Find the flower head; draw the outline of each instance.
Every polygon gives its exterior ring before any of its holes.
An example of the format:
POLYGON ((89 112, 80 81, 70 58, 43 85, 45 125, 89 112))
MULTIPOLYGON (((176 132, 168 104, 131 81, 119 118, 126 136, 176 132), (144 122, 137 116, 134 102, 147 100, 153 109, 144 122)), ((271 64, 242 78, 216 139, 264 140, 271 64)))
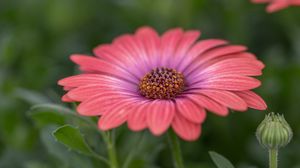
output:
POLYGON ((252 0, 253 3, 269 3, 268 7, 266 8, 267 12, 271 13, 274 12, 284 9, 290 6, 300 6, 300 0, 252 0))
POLYGON ((265 119, 262 122, 258 127, 256 133, 257 138, 261 145, 269 149, 278 149, 285 146, 289 143, 292 138, 293 134, 291 129, 289 125, 286 121, 283 115, 276 114, 272 113, 266 115, 265 119))
POLYGON ((206 116, 206 110, 225 117, 229 112, 228 108, 239 111, 246 111, 248 107, 261 110, 266 109, 266 104, 260 97, 250 90, 260 86, 260 81, 252 77, 261 75, 264 64, 252 54, 247 52, 247 48, 239 45, 231 45, 226 41, 218 39, 212 39, 197 41, 200 31, 184 31, 179 28, 169 30, 160 37, 155 30, 149 27, 142 27, 133 34, 123 35, 117 38, 110 44, 103 44, 94 49, 95 57, 77 54, 71 55, 71 60, 77 64, 84 73, 79 75, 68 77, 57 82, 68 92, 61 100, 68 102, 81 102, 77 108, 79 114, 87 116, 100 116, 98 125, 101 130, 107 130, 117 127, 126 122, 131 130, 138 131, 148 128, 155 135, 162 135, 170 126, 183 140, 195 140, 200 136, 202 124, 206 116))

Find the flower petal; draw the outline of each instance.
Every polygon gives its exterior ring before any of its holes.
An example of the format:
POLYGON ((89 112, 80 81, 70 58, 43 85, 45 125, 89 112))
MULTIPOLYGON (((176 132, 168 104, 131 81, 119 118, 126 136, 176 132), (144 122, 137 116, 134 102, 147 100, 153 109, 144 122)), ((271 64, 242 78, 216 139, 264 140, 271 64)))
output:
POLYGON ((64 86, 63 89, 64 91, 68 91, 74 89, 74 87, 64 86))
POLYGON ((140 71, 138 61, 141 61, 137 59, 136 59, 129 53, 125 50, 124 52, 124 48, 120 47, 120 44, 103 44, 105 45, 100 45, 93 50, 94 54, 98 57, 111 63, 119 66, 123 68, 123 69, 127 69, 129 71, 135 76, 140 77, 143 72, 140 71))
POLYGON ((275 12, 281 10, 288 7, 289 5, 288 1, 284 0, 274 0, 274 2, 273 0, 269 6, 268 4, 267 11, 268 12, 270 13, 275 12))
POLYGON ((67 87, 67 89, 74 88, 86 85, 99 84, 101 83, 103 85, 108 84, 106 85, 116 86, 116 85, 121 87, 121 86, 129 90, 135 91, 137 88, 136 84, 135 84, 110 76, 103 75, 99 74, 79 74, 81 75, 77 75, 65 78, 58 81, 58 83, 59 85, 67 87))
POLYGON ((235 94, 236 94, 240 97, 247 103, 248 107, 259 110, 266 110, 267 106, 265 102, 260 96, 255 93, 251 91, 238 91, 240 92, 235 92, 235 94))
POLYGON ((163 67, 168 66, 168 65, 170 58, 172 58, 174 54, 176 49, 179 42, 182 38, 183 37, 183 33, 182 29, 178 28, 174 29, 172 29, 163 34, 161 38, 161 55, 159 63, 157 66, 158 67, 163 67))
POLYGON ((135 76, 126 70, 116 65, 100 59, 94 57, 81 55, 77 54, 75 54, 71 56, 71 60, 80 66, 81 70, 82 68, 84 69, 95 72, 112 75, 121 79, 123 79, 136 83, 138 83, 139 79, 137 76, 135 76))
POLYGON ((228 90, 237 91, 248 90, 256 88, 260 86, 261 84, 262 83, 258 80, 254 78, 250 77, 235 75, 223 75, 225 76, 220 76, 212 77, 198 83, 192 84, 191 84, 190 88, 210 89, 215 89, 228 90))
POLYGON ((126 67, 126 65, 124 61, 123 60, 125 59, 120 58, 120 54, 118 53, 121 52, 117 50, 110 44, 104 44, 100 45, 95 48, 94 47, 93 53, 98 57, 114 64, 118 65, 122 67, 126 67))
POLYGON ((175 112, 175 107, 173 102, 172 101, 164 100, 155 100, 150 103, 152 104, 148 106, 147 111, 147 123, 150 130, 154 135, 160 135, 166 131, 169 127, 173 119, 175 112))
POLYGON ((106 92, 102 94, 99 94, 86 100, 79 104, 79 105, 77 108, 77 112, 82 115, 87 116, 98 116, 104 113, 112 107, 112 106, 115 107, 122 104, 123 103, 128 103, 135 101, 140 101, 144 99, 135 98, 131 96, 127 95, 124 95, 117 92, 113 93, 114 92, 106 92))
POLYGON ((247 59, 241 58, 233 58, 231 59, 227 59, 213 64, 204 68, 200 71, 196 71, 187 77, 189 82, 194 83, 199 82, 212 77, 228 75, 232 75, 251 76, 260 76, 262 73, 263 64, 260 61, 246 58, 247 59))
POLYGON ((251 0, 252 3, 266 3, 271 1, 273 0, 251 0))
POLYGON ((147 119, 147 114, 146 112, 148 107, 150 103, 146 102, 143 104, 139 104, 137 108, 130 113, 128 117, 128 126, 131 130, 135 131, 139 131, 145 129, 147 126, 146 117, 147 119))
POLYGON ((151 62, 145 51, 143 47, 140 47, 143 45, 137 40, 136 40, 134 36, 130 35, 122 35, 114 40, 113 43, 113 44, 116 49, 120 49, 120 50, 123 54, 119 55, 125 58, 130 58, 131 62, 135 64, 136 68, 134 71, 134 74, 138 74, 138 76, 139 78, 143 76, 144 74, 148 72, 152 69, 151 62))
POLYGON ((156 31, 150 27, 145 26, 138 29, 135 34, 136 39, 139 40, 147 54, 148 58, 149 56, 151 66, 152 66, 154 69, 156 65, 158 65, 159 58, 160 44, 160 38, 156 31))
POLYGON ((72 102, 76 101, 72 99, 66 94, 62 96, 61 100, 64 102, 72 102))
POLYGON ((177 98, 176 101, 176 105, 177 109, 182 116, 183 116, 190 121, 196 123, 200 124, 201 123, 205 120, 206 116, 206 113, 204 108, 198 106, 189 99, 183 98, 177 98))
POLYGON ((83 101, 92 97, 99 95, 103 95, 106 93, 117 93, 121 95, 136 96, 138 96, 138 94, 130 91, 119 88, 116 86, 110 86, 98 84, 94 85, 87 85, 73 89, 67 93, 68 97, 74 100, 79 101, 83 101))
POLYGON ((201 126, 202 125, 191 122, 190 121, 186 119, 178 113, 177 112, 172 123, 172 127, 176 134, 184 140, 189 141, 193 141, 198 139, 201 133, 201 126))
POLYGON ((168 59, 172 60, 173 61, 169 61, 169 67, 174 68, 176 69, 178 65, 180 65, 183 59, 185 59, 185 57, 187 53, 192 46, 199 37, 200 36, 200 32, 198 31, 188 31, 184 33, 182 38, 179 43, 173 56, 168 59))
POLYGON ((185 57, 185 59, 183 59, 181 63, 177 68, 180 72, 182 72, 186 69, 187 69, 190 64, 200 55, 210 49, 227 44, 228 42, 223 40, 217 39, 210 39, 206 40, 203 40, 196 43, 189 51, 185 57))
POLYGON ((291 5, 297 6, 300 6, 300 1, 298 0, 291 0, 290 4, 291 2, 291 5))
POLYGON ((103 114, 98 121, 98 125, 99 129, 105 131, 109 130, 113 128, 115 128, 121 125, 125 122, 126 122, 129 112, 130 112, 129 107, 124 105, 125 106, 120 106, 109 109, 112 110, 108 112, 103 114))
POLYGON ((204 53, 200 56, 199 55, 195 61, 194 59, 194 61, 187 69, 183 71, 186 75, 188 75, 198 68, 206 62, 210 60, 221 56, 230 55, 236 53, 242 52, 248 49, 244 46, 238 45, 229 45, 227 46, 226 46, 215 48, 204 53))
POLYGON ((184 96, 188 98, 200 106, 205 108, 210 111, 216 114, 221 116, 225 116, 228 115, 228 108, 224 106, 210 98, 206 96, 199 94, 189 93, 184 96))
POLYGON ((231 92, 227 91, 215 90, 201 89, 194 92, 200 93, 210 98, 223 105, 232 109, 240 111, 244 111, 247 110, 247 105, 245 101, 241 98, 235 94, 231 92))

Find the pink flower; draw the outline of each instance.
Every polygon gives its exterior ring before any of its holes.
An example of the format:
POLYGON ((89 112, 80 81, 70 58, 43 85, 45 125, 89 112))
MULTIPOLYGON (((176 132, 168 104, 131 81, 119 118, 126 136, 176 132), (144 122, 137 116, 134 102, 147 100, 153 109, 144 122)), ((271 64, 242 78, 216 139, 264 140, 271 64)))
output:
POLYGON ((266 105, 263 99, 250 90, 262 85, 260 81, 251 76, 261 76, 264 64, 252 54, 247 52, 247 48, 240 45, 231 45, 226 41, 218 39, 209 39, 196 42, 201 32, 192 30, 185 32, 179 28, 169 30, 160 37, 155 30, 149 27, 142 27, 133 34, 126 34, 117 38, 110 44, 103 44, 94 49, 95 57, 77 54, 71 55, 71 60, 77 64, 84 73, 79 75, 64 78, 58 82, 68 93, 61 98, 67 102, 81 102, 77 108, 78 114, 86 116, 101 116, 98 123, 99 129, 104 130, 115 128, 126 122, 131 130, 138 131, 148 128, 155 135, 161 135, 170 127, 184 140, 195 140, 201 135, 201 125, 206 117, 206 110, 221 116, 227 116, 230 108, 237 111, 246 111, 248 107, 260 110, 266 109, 266 105))
POLYGON ((253 3, 269 3, 269 4, 266 10, 270 13, 275 12, 281 10, 290 6, 300 6, 300 0, 252 0, 253 3))

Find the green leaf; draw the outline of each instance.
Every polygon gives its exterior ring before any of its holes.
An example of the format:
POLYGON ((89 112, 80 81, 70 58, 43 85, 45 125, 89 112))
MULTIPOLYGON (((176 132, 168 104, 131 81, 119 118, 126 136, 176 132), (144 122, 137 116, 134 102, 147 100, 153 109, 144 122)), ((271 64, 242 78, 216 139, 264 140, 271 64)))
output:
POLYGON ((56 111, 64 114, 71 115, 76 115, 76 113, 72 110, 66 107, 60 105, 54 104, 50 104, 50 103, 48 104, 41 104, 32 106, 30 110, 32 111, 39 110, 47 110, 56 111))
POLYGON ((234 168, 234 167, 230 161, 228 159, 221 155, 213 151, 209 151, 209 154, 211 158, 215 164, 218 168, 234 168))
POLYGON ((35 105, 31 107, 27 114, 31 118, 35 121, 36 126, 41 127, 51 124, 60 125, 64 125, 68 119, 67 116, 76 117, 74 118, 79 118, 79 116, 75 112, 68 108, 60 105, 52 104, 38 104, 40 105, 35 105))
MULTIPOLYGON (((36 105, 32 106, 30 110, 29 111, 29 115, 33 114, 37 111, 44 113, 45 112, 51 112, 59 114, 71 118, 72 116, 72 119, 76 119, 76 121, 82 123, 80 124, 85 124, 91 126, 92 126, 93 129, 98 130, 97 126, 98 125, 89 118, 80 116, 77 112, 67 107, 61 105, 48 103, 49 104, 44 104, 36 105)), ((65 119, 67 119, 66 117, 65 119)))
POLYGON ((22 99, 27 102, 31 104, 36 104, 47 103, 51 102, 51 100, 47 98, 47 97, 35 91, 25 89, 21 88, 17 88, 14 93, 14 95, 21 99, 22 99))
POLYGON ((60 127, 53 132, 53 136, 54 136, 56 140, 60 142, 66 146, 70 149, 78 152, 84 154, 92 156, 94 154, 93 152, 87 144, 83 136, 79 130, 79 129, 74 127, 70 125, 65 125, 61 127, 60 127))
POLYGON ((48 111, 44 110, 46 111, 31 111, 29 114, 30 117, 34 120, 36 125, 41 128, 41 127, 52 124, 58 125, 62 125, 65 124, 65 117, 58 113, 52 112, 53 111, 48 111))
POLYGON ((70 151, 66 150, 66 148, 64 144, 60 143, 58 143, 52 135, 52 134, 58 127, 51 125, 49 125, 40 129, 40 135, 41 141, 49 155, 50 156, 46 155, 46 157, 52 156, 50 157, 52 162, 49 162, 50 166, 48 166, 52 168, 57 166, 58 164, 60 168, 83 168, 81 167, 88 168, 92 168, 91 161, 88 156, 86 157, 79 153, 75 151, 70 151))
POLYGON ((109 165, 107 159, 99 155, 93 151, 91 149, 86 142, 83 135, 81 133, 78 128, 75 127, 70 125, 65 125, 63 126, 58 128, 52 133, 55 139, 63 144, 71 150, 73 150, 79 153, 85 154, 85 155, 93 157, 99 160, 108 165, 109 165))

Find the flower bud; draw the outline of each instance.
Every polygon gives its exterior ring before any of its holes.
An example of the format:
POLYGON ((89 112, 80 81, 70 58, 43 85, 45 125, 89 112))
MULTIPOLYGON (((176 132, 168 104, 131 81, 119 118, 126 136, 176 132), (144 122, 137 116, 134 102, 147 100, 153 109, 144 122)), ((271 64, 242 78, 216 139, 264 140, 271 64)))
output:
POLYGON ((262 122, 258 127, 256 132, 256 136, 261 145, 266 148, 271 149, 278 149, 281 147, 283 147, 289 143, 292 138, 293 134, 291 129, 289 125, 286 121, 283 115, 278 114, 274 114, 273 112, 268 114, 267 114, 265 118, 262 122))

